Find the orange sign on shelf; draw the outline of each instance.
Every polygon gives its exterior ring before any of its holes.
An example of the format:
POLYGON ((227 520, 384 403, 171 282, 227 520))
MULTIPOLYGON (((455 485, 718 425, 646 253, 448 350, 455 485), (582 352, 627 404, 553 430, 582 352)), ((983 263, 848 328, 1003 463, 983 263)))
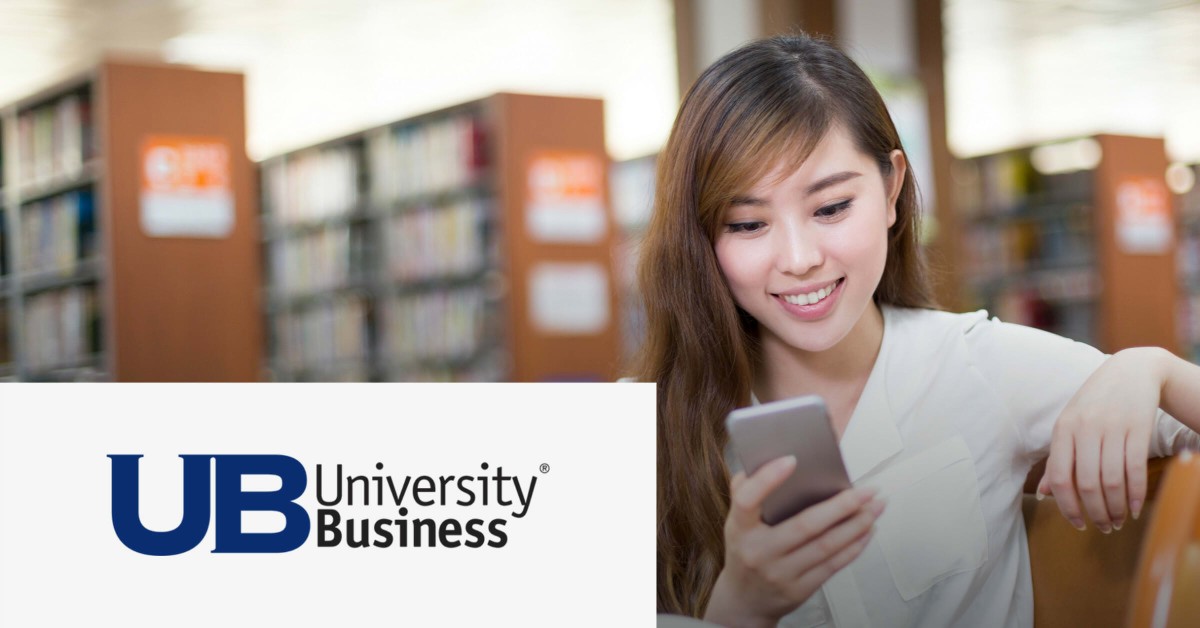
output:
POLYGON ((1116 235, 1119 246, 1127 254, 1159 255, 1168 253, 1173 243, 1174 231, 1170 200, 1165 183, 1161 177, 1142 176, 1124 176, 1119 180, 1116 190, 1116 235))
POLYGON ((196 237, 225 238, 233 229, 234 211, 231 177, 230 150, 224 139, 209 137, 147 136, 141 146, 141 226, 148 235, 158 237, 196 237))
POLYGON ((601 241, 606 234, 607 226, 604 203, 604 166, 601 159, 591 153, 563 151, 540 151, 530 160, 527 170, 528 201, 526 209, 526 228, 532 238, 542 242, 593 243, 601 241))

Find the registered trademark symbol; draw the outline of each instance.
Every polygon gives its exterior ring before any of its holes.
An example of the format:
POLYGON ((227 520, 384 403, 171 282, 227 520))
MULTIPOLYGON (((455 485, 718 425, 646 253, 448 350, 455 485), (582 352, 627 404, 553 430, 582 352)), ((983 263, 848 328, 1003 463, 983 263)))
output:
POLYGON ((550 468, 549 464, 544 463, 542 464, 541 464, 539 468, 540 472, 544 474, 549 472, 550 468))

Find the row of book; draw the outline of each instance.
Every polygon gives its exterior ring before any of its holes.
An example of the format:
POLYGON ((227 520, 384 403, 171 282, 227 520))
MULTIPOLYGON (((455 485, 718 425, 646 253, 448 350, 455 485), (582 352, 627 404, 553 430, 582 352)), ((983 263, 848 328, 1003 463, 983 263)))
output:
MULTIPOLYGON (((384 378, 396 381, 495 381, 507 374, 508 362, 496 356, 504 352, 497 347, 485 346, 489 313, 483 287, 469 287, 452 290, 393 296, 383 301, 381 318, 382 352, 380 359, 385 370, 384 378)), ((371 366, 369 352, 370 324, 369 305, 363 297, 345 296, 278 315, 274 320, 279 368, 294 376, 303 377, 307 375, 329 380, 365 381, 371 366)))
POLYGON ((648 224, 653 211, 656 183, 657 154, 613 163, 609 167, 610 199, 615 218, 620 228, 614 256, 614 279, 620 288, 619 315, 623 360, 630 362, 644 343, 646 324, 643 299, 636 285, 636 268, 640 256, 639 249, 642 233, 648 224))
POLYGON ((96 287, 92 286, 74 286, 64 289, 38 293, 25 298, 24 309, 25 365, 32 373, 58 368, 75 367, 94 359, 100 345, 96 287))
POLYGON ((10 273, 9 264, 9 253, 8 249, 10 245, 8 234, 7 212, 2 208, 0 208, 0 277, 6 276, 10 273))
POLYGON ((1193 230, 1185 228, 1178 242, 1177 255, 1178 269, 1184 284, 1188 286, 1194 286, 1196 290, 1200 290, 1200 227, 1193 230))
POLYGON ((365 364, 368 356, 367 305, 362 297, 345 296, 279 315, 275 319, 278 354, 282 366, 293 372, 313 371, 327 374, 337 371, 353 370, 356 365, 365 364))
POLYGON ((1200 363, 1200 293, 1190 293, 1183 297, 1180 304, 1179 317, 1177 322, 1184 352, 1195 362, 1200 363))
POLYGON ((1093 304, 1085 301, 1066 301, 1048 300, 1036 288, 1022 287, 1015 287, 1000 292, 987 308, 991 314, 1003 321, 1039 328, 1069 338, 1095 346, 1095 315, 1096 309, 1093 304))
POLYGON ((504 381, 510 378, 512 371, 511 356, 502 348, 496 347, 484 351, 467 362, 438 364, 422 363, 397 364, 385 369, 383 377, 385 381, 430 383, 451 382, 491 382, 504 381))
POLYGON ((368 253, 365 230, 359 228, 342 226, 278 241, 271 248, 273 282, 284 295, 290 296, 345 287, 366 278, 362 275, 368 253))
POLYGON ((0 370, 11 367, 12 359, 12 355, 10 342, 9 311, 8 312, 9 305, 8 300, 4 298, 0 298, 0 370))
POLYGON ((274 224, 285 226, 302 223, 309 223, 347 214, 355 210, 360 200, 361 144, 352 143, 340 146, 303 151, 264 166, 263 171, 264 207, 274 224))
POLYGON ((1177 261, 1181 290, 1180 307, 1178 321, 1179 334, 1184 352, 1193 362, 1200 363, 1200 185, 1195 184, 1200 176, 1200 165, 1194 165, 1190 167, 1192 177, 1192 186, 1179 197, 1179 208, 1181 216, 1181 228, 1178 241, 1177 261))
POLYGON ((1055 174, 1041 174, 1033 167, 1030 150, 1020 150, 958 162, 952 170, 956 208, 967 216, 986 216, 1005 215, 1020 212, 1028 208, 1031 201, 1040 204, 1074 203, 1091 197, 1094 186, 1094 169, 1055 174))
POLYGON ((490 317, 484 286, 469 286, 458 289, 406 295, 392 295, 381 302, 380 331, 385 363, 400 367, 430 361, 454 361, 469 360, 480 350, 487 336, 485 324, 490 317))
POLYGON ((952 169, 956 206, 965 219, 960 236, 964 277, 971 307, 982 307, 1005 321, 1036 327, 1073 339, 1095 344, 1097 299, 1102 286, 1094 264, 1097 258, 1094 196, 1095 170, 1086 168, 1059 172, 1041 163, 1035 167, 1038 149, 1021 149, 959 162, 952 169))
POLYGON ((1073 206, 1081 209, 1038 220, 1032 219, 1009 222, 1001 224, 984 222, 968 225, 965 229, 963 250, 965 269, 969 277, 984 278, 1009 275, 1032 269, 1060 266, 1089 264, 1095 257, 1095 234, 1087 206, 1073 206))
POLYGON ((93 193, 89 188, 58 195, 48 199, 23 205, 19 215, 20 242, 18 268, 19 272, 56 272, 66 275, 72 274, 80 260, 87 259, 95 254, 95 221, 93 193))
POLYGON ((459 276, 482 270, 489 262, 489 255, 494 254, 489 247, 488 227, 491 208, 489 201, 478 198, 465 198, 455 203, 440 207, 425 207, 389 216, 384 231, 388 278, 394 281, 419 281, 442 277, 459 276))
POLYGON ((1096 268, 1088 265, 1076 265, 1074 266, 1053 267, 1027 272, 996 276, 973 276, 968 279, 968 286, 973 289, 983 301, 995 300, 1002 292, 1017 292, 1036 295, 1039 299, 1055 302, 1081 302, 1095 299, 1100 294, 1101 284, 1096 268))
POLYGON ((388 204, 415 196, 445 191, 477 183, 488 164, 487 143, 484 122, 478 114, 461 113, 443 118, 414 124, 402 124, 374 131, 366 137, 367 154, 371 165, 371 201, 378 204, 388 204))
POLYGON ((90 99, 85 92, 73 92, 54 101, 23 112, 18 115, 17 130, 18 178, 25 185, 41 185, 64 178, 78 177, 85 163, 90 160, 94 150, 90 99))

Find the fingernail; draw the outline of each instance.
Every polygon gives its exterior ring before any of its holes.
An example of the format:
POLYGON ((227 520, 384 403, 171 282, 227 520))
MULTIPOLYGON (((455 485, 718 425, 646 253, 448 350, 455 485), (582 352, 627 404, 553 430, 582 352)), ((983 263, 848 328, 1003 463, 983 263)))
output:
POLYGON ((1122 528, 1124 521, 1125 520, 1121 519, 1116 521, 1113 524, 1113 530, 1118 531, 1120 531, 1122 528))
POLYGON ((1072 518, 1068 520, 1072 526, 1076 529, 1080 531, 1086 531, 1086 526, 1080 519, 1076 518, 1072 518))
POLYGON ((1138 519, 1142 505, 1142 502, 1139 500, 1134 500, 1130 502, 1131 509, 1131 513, 1134 520, 1138 519))
POLYGON ((878 515, 882 513, 886 505, 886 501, 882 499, 877 498, 871 502, 870 509, 873 514, 878 515))
POLYGON ((1037 501, 1041 501, 1045 499, 1046 495, 1040 492, 1037 492, 1035 496, 1037 501))
POLYGON ((1098 527, 1103 534, 1110 534, 1112 530, 1110 526, 1105 524, 1098 524, 1098 527))

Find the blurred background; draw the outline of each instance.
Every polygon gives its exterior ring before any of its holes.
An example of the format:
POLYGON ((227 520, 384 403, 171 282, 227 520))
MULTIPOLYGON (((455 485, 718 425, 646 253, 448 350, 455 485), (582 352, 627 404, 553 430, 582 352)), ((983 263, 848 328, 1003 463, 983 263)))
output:
POLYGON ((799 30, 829 37, 864 68, 887 100, 921 187, 926 251, 937 269, 937 297, 947 310, 987 309, 1004 320, 1033 325, 1113 351, 1137 345, 1162 345, 1191 360, 1200 358, 1200 110, 1200 4, 1192 0, 339 0, 0 0, 0 379, 7 381, 610 381, 620 375, 644 333, 634 275, 638 238, 652 210, 656 154, 667 138, 681 96, 704 67, 747 40, 799 30))

